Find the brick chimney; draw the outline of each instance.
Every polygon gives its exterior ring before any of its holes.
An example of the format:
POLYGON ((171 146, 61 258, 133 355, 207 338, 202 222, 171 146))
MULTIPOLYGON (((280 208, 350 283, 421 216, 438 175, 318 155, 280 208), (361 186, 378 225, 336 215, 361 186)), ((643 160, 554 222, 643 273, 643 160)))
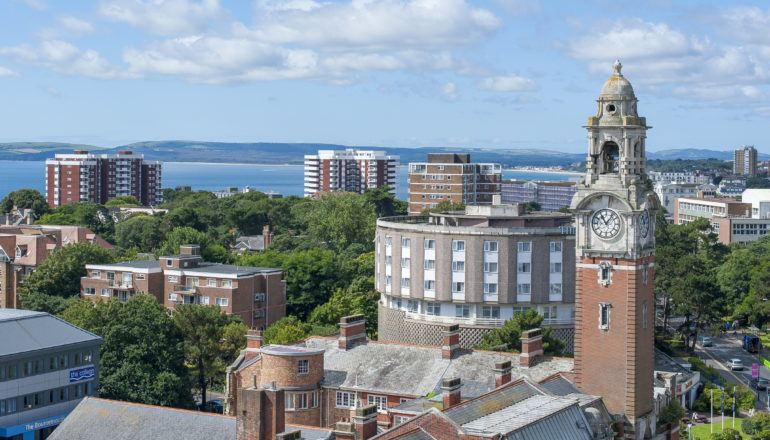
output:
POLYGON ((196 244, 184 244, 179 247, 180 251, 180 255, 191 256, 201 256, 200 246, 196 244))
POLYGON ((353 428, 355 432, 355 440, 367 440, 377 435, 377 406, 374 404, 356 408, 352 418, 353 424, 353 428))
POLYGON ((263 237, 263 249, 266 249, 271 245, 273 236, 270 225, 263 225, 262 235, 263 237))
POLYGON ((442 337, 442 358, 447 359, 453 359, 459 354, 460 332, 458 324, 444 326, 442 337))
POLYGON ((441 385, 443 405, 443 410, 446 410, 455 406, 461 402, 461 378, 453 378, 451 379, 443 379, 441 385))
POLYGON ((340 335, 338 341, 338 347, 342 350, 347 350, 353 348, 356 344, 366 343, 366 332, 364 315, 358 314, 360 315, 354 315, 342 317, 340 323, 340 335))
POLYGON ((291 430, 293 431, 289 431, 281 433, 276 435, 276 440, 302 440, 301 434, 301 430, 291 430))
POLYGON ((273 386, 265 389, 245 388, 238 389, 236 415, 236 440, 272 440, 285 431, 284 391, 273 386))
POLYGON ((512 378, 512 368, 511 361, 504 361, 496 362, 493 370, 495 379, 495 387, 499 387, 506 384, 510 382, 512 378))
POLYGON ((259 354, 259 350, 262 346, 262 330, 248 330, 246 337, 247 341, 247 346, 243 353, 246 360, 251 359, 255 357, 259 354))
POLYGON ((522 332, 521 340, 522 346, 521 353, 519 357, 520 361, 520 366, 527 368, 532 365, 533 365, 537 357, 543 355, 543 349, 542 332, 540 328, 536 328, 522 332))
POLYGON ((355 440, 355 431, 353 423, 349 422, 337 422, 335 425, 334 433, 336 440, 355 440))

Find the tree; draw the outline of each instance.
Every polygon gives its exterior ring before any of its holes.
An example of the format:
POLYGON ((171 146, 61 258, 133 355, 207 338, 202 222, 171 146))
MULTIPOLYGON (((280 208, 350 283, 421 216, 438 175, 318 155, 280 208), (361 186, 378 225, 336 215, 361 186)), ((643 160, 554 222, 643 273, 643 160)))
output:
POLYGON ((312 249, 283 253, 270 249, 268 251, 255 254, 245 255, 238 260, 238 264, 243 265, 263 267, 280 267, 285 273, 287 297, 287 313, 295 315, 301 319, 305 319, 314 308, 326 302, 331 296, 336 287, 340 287, 340 270, 333 251, 325 249, 311 248, 312 249))
POLYGON ((461 211, 465 211, 465 205, 462 203, 454 203, 448 200, 445 200, 438 203, 436 207, 426 209, 421 212, 422 215, 426 215, 433 212, 442 212, 461 211))
POLYGON ((179 253, 181 245, 192 244, 199 245, 202 250, 206 248, 210 242, 206 234, 190 227, 174 227, 166 236, 166 238, 159 250, 160 255, 175 255, 179 253))
POLYGON ((59 313, 66 305, 66 299, 79 296, 80 288, 80 279, 87 274, 85 264, 101 264, 114 262, 115 258, 111 251, 89 243, 83 242, 56 248, 37 268, 33 273, 29 275, 21 286, 19 291, 22 304, 24 308, 52 313, 59 313))
POLYGON ((40 217, 36 222, 38 224, 47 225, 76 225, 86 227, 109 241, 113 241, 114 231, 115 226, 112 217, 109 212, 104 206, 88 202, 72 203, 61 206, 40 217))
POLYGON ((670 424, 668 423, 677 424, 681 421, 685 413, 684 409, 677 399, 672 399, 668 405, 662 410, 659 416, 658 424, 661 425, 670 424))
POLYGON ((32 209, 36 218, 38 218, 49 211, 49 208, 46 199, 37 190, 31 189, 21 189, 7 194, 0 202, 0 212, 5 213, 9 213, 15 207, 21 209, 32 209))
MULTIPOLYGON (((530 308, 523 312, 514 314, 512 318, 505 321, 501 327, 493 329, 484 335, 480 344, 476 346, 477 349, 490 350, 517 351, 521 350, 521 336, 524 331, 540 327, 544 318, 534 309, 530 308)), ((563 343, 559 340, 551 336, 551 328, 542 328, 543 342, 543 349, 546 354, 559 354, 563 348, 563 343)))
POLYGON ((368 189, 364 192, 364 197, 367 202, 374 206, 377 217, 384 217, 398 215, 407 215, 408 204, 395 198, 392 192, 392 188, 389 186, 376 187, 378 188, 368 189))
POLYGON ((728 427, 724 429, 724 431, 717 433, 712 433, 709 438, 711 440, 733 440, 742 438, 742 434, 738 431, 728 427))
POLYGON ((233 360, 236 353, 245 346, 245 340, 246 326, 239 322, 235 326, 228 329, 228 336, 232 339, 223 344, 225 330, 232 319, 223 313, 220 307, 212 305, 184 304, 176 307, 173 316, 173 320, 183 337, 186 357, 188 364, 192 365, 196 372, 195 376, 202 396, 201 402, 202 406, 206 405, 208 384, 218 375, 222 375, 227 364, 233 360), (241 337, 233 341, 235 331, 241 331, 241 337))
POLYGON ((164 241, 166 226, 160 217, 142 214, 138 214, 116 223, 115 234, 116 244, 121 247, 126 249, 133 248, 143 252, 151 252, 159 248, 164 241))
POLYGON ((530 202, 525 203, 524 207, 525 207, 526 212, 530 213, 531 212, 539 211, 541 210, 541 206, 538 202, 534 201, 530 201, 530 202))
POLYGON ((372 249, 377 215, 374 205, 367 202, 365 198, 357 194, 343 193, 331 193, 323 196, 319 199, 309 201, 305 204, 296 205, 298 209, 293 211, 303 217, 303 223, 307 225, 307 234, 309 238, 319 243, 324 243, 330 248, 336 251, 341 251, 353 244, 362 244, 368 249, 372 249))
POLYGON ((366 321, 367 332, 370 337, 376 337, 379 294, 374 288, 373 281, 368 277, 358 277, 345 289, 336 289, 329 300, 325 303, 316 307, 309 316, 309 323, 320 326, 336 326, 342 317, 357 314, 364 314, 366 321))
POLYGON ((192 407, 190 384, 186 374, 184 337, 164 307, 154 297, 140 293, 123 302, 112 300, 106 303, 91 304, 85 301, 79 301, 71 305, 61 314, 62 318, 102 337, 100 365, 100 395, 105 398, 156 405, 183 407, 192 407))
POLYGON ((133 207, 140 206, 140 203, 136 197, 132 196, 119 196, 108 200, 105 204, 105 207, 111 207, 109 208, 118 207, 133 207))
POLYGON ((767 176, 754 176, 748 178, 746 182, 746 188, 770 188, 770 181, 767 176))
POLYGON ((263 333, 263 339, 265 343, 286 345, 295 343, 304 340, 308 335, 309 330, 308 326, 292 315, 282 318, 269 326, 263 333))

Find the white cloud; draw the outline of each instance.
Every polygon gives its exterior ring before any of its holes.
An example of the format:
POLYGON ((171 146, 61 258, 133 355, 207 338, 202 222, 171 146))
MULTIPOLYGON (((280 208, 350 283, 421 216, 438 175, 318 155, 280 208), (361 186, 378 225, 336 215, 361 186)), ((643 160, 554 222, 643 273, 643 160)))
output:
POLYGON ((489 77, 484 79, 481 83, 481 87, 486 90, 502 92, 515 92, 530 91, 536 89, 536 82, 532 79, 514 74, 509 75, 489 77))
POLYGON ((322 3, 312 0, 273 0, 258 3, 258 17, 253 27, 235 22, 231 33, 224 35, 204 33, 194 36, 172 38, 152 43, 142 48, 132 48, 125 51, 123 57, 131 72, 137 75, 157 74, 182 76, 192 81, 216 83, 281 79, 316 78, 342 84, 351 82, 355 76, 365 72, 419 69, 430 70, 467 70, 466 63, 455 59, 454 51, 460 45, 470 43, 494 31, 500 25, 498 20, 490 11, 472 7, 463 0, 355 0, 333 3, 322 3))
POLYGON ((100 14, 109 19, 116 21, 123 22, 135 27, 144 29, 152 33, 163 35, 186 35, 201 32, 207 29, 211 21, 223 16, 224 12, 217 0, 104 0, 101 4, 99 10, 100 14))
POLYGON ((459 100, 459 95, 458 88, 456 84, 452 82, 448 82, 443 85, 442 90, 442 94, 444 98, 448 101, 453 102, 459 100))
POLYGON ((43 66, 61 73, 104 79, 126 78, 130 75, 113 65, 94 50, 88 49, 83 50, 65 41, 59 40, 47 40, 34 47, 27 45, 0 48, 0 55, 10 56, 20 62, 35 65, 43 66))
POLYGON ((17 74, 12 70, 2 66, 0 66, 0 77, 16 76, 17 74))
POLYGON ((65 29, 71 32, 82 34, 86 34, 94 32, 94 26, 90 22, 68 15, 63 16, 59 17, 58 21, 61 26, 65 29))
POLYGON ((262 41, 284 44, 299 44, 329 49, 358 47, 379 48, 431 47, 467 43, 489 34, 501 26, 500 20, 489 10, 473 7, 464 0, 353 0, 345 2, 313 3, 313 8, 276 8, 276 4, 289 5, 297 2, 270 2, 271 8, 259 17, 254 29, 244 30, 262 41))
POLYGON ((31 8, 40 11, 46 10, 48 6, 43 0, 18 0, 25 4, 31 8))
MULTIPOLYGON (((707 38, 688 35, 663 23, 652 23, 639 20, 618 21, 607 30, 601 30, 578 39, 565 47, 571 57, 586 62, 590 71, 610 73, 612 61, 619 57, 625 66, 623 70, 635 85, 650 86, 650 91, 667 96, 673 94, 692 101, 743 102, 757 101, 767 95, 762 89, 770 79, 770 57, 762 57, 763 51, 755 47, 731 44, 730 40, 719 40, 719 44, 707 38)), ((734 20, 733 25, 741 20, 734 20)))

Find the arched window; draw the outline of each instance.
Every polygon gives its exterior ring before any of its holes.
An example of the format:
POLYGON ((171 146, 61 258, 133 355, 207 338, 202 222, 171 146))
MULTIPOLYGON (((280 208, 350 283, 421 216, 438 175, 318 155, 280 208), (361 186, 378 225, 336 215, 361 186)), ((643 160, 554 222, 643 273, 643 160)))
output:
POLYGON ((602 148, 601 156, 602 162, 602 174, 613 173, 619 173, 619 146, 615 142, 609 141, 604 144, 602 148))

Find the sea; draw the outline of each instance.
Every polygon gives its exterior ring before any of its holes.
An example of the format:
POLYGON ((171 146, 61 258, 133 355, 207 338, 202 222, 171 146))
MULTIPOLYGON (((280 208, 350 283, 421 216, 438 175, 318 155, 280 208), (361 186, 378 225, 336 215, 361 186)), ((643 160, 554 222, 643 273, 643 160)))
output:
MULTIPOLYGON (((162 170, 163 187, 191 186, 193 190, 217 190, 233 187, 243 188, 247 186, 263 192, 272 191, 288 196, 293 195, 302 196, 304 180, 303 165, 277 165, 177 162, 164 162, 162 170)), ((45 171, 44 162, 34 161, 0 161, 0 198, 12 191, 23 188, 33 188, 45 194, 45 171)), ((579 175, 572 173, 526 170, 503 170, 504 179, 561 181, 578 179, 579 175)), ((406 199, 407 191, 407 166, 400 166, 397 170, 396 194, 399 199, 406 199)))

